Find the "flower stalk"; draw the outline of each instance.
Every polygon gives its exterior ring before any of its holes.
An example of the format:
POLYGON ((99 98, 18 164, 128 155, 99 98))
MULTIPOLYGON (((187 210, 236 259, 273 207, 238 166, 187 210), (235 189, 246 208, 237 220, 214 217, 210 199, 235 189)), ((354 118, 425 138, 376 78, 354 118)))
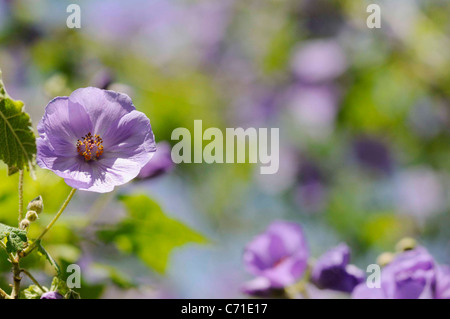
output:
POLYGON ((25 269, 20 269, 20 271, 26 274, 36 285, 41 291, 45 293, 46 291, 39 283, 34 277, 35 276, 32 276, 30 272, 29 272, 25 269))
POLYGON ((56 222, 64 211, 73 197, 77 189, 73 188, 72 189, 68 196, 64 202, 60 209, 55 216, 51 221, 44 229, 37 239, 29 246, 24 250, 22 251, 21 256, 21 257, 25 257, 26 256, 36 247, 36 243, 40 241, 43 237, 51 228, 56 222))
POLYGON ((20 275, 21 271, 19 263, 19 258, 18 256, 12 260, 11 261, 13 268, 13 289, 11 293, 11 298, 14 299, 19 299, 20 289, 21 279, 22 279, 20 275))
POLYGON ((23 189, 24 171, 20 169, 19 174, 18 192, 19 194, 19 215, 18 217, 19 225, 23 218, 23 189))

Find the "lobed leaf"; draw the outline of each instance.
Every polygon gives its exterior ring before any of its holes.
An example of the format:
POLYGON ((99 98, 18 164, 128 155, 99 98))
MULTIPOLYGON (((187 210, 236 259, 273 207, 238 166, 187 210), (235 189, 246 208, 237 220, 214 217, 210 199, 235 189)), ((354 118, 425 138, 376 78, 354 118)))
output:
POLYGON ((135 195, 131 196, 122 196, 120 200, 124 203, 128 211, 129 217, 120 223, 115 229, 103 231, 99 235, 106 241, 112 241, 123 251, 134 253, 146 264, 153 269, 160 273, 164 273, 167 265, 170 254, 174 248, 181 246, 188 243, 203 243, 207 242, 206 238, 182 223, 166 216, 159 205, 145 195, 135 195))
POLYGON ((7 252, 12 253, 16 253, 14 252, 20 251, 27 247, 28 243, 27 235, 26 231, 13 227, 5 225, 0 223, 0 240, 3 240, 6 236, 7 240, 6 246, 7 252))
POLYGON ((0 72, 0 160, 4 161, 8 166, 8 174, 11 175, 20 170, 25 169, 30 169, 33 165, 34 159, 36 152, 36 147, 35 136, 32 127, 30 116, 22 110, 24 105, 22 101, 16 101, 10 98, 6 92, 1 77, 1 70, 0 72))

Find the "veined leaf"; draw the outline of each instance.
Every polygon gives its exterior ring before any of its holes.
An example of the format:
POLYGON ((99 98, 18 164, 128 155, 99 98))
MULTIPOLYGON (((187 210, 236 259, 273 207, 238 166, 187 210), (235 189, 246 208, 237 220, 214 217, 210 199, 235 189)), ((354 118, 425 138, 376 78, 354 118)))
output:
POLYGON ((119 249, 127 252, 136 254, 144 263, 158 272, 163 273, 165 271, 171 251, 175 248, 191 242, 196 243, 204 243, 208 241, 202 235, 180 222, 166 216, 159 205, 145 195, 136 195, 132 196, 122 196, 120 200, 124 203, 130 216, 112 230, 105 230, 99 234, 106 241, 111 242, 115 242, 119 249))
POLYGON ((19 170, 32 167, 36 151, 36 147, 35 136, 33 131, 30 117, 27 113, 23 111, 23 101, 15 101, 8 96, 1 79, 1 70, 0 72, 0 159, 4 161, 8 166, 8 175, 13 174, 19 170))
MULTIPOLYGON (((29 287, 21 291, 22 298, 27 299, 40 299, 40 298, 43 293, 43 292, 38 286, 34 285, 30 285, 29 287)), ((45 287, 44 288, 45 290, 45 287)))
POLYGON ((13 227, 5 225, 0 223, 0 240, 6 237, 7 239, 6 248, 9 253, 14 253, 18 251, 23 250, 28 244, 27 234, 25 230, 23 230, 13 227))

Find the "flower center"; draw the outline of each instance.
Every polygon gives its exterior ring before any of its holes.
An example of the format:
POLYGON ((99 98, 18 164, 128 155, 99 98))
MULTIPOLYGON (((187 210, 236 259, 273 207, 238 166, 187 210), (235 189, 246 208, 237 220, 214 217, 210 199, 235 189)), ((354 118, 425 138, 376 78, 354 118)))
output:
POLYGON ((90 132, 77 141, 76 145, 78 153, 85 158, 86 161, 93 159, 97 160, 102 155, 103 151, 103 144, 102 146, 103 141, 101 137, 97 134, 93 136, 90 132))
POLYGON ((288 258, 288 256, 284 256, 286 257, 283 257, 276 261, 273 265, 274 268, 277 267, 282 263, 288 258))

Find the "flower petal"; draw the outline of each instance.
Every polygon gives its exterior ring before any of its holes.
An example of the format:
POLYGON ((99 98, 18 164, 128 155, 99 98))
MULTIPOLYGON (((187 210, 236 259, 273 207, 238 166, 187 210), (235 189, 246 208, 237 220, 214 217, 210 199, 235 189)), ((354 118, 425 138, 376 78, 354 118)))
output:
POLYGON ((139 164, 131 160, 123 158, 110 158, 97 161, 96 165, 93 170, 92 180, 92 184, 85 188, 79 188, 85 190, 103 193, 108 192, 113 190, 115 186, 121 185, 127 183, 138 175, 141 168, 139 164))
POLYGON ((92 129, 92 124, 84 108, 77 105, 71 105, 68 101, 68 97, 58 97, 49 102, 46 108, 45 113, 38 125, 38 132, 41 138, 47 140, 50 148, 54 151, 55 155, 62 156, 70 156, 73 154, 77 154, 76 149, 76 141, 92 129))
POLYGON ((352 293, 352 299, 385 299, 386 297, 382 289, 383 288, 379 288, 373 287, 375 288, 369 288, 365 282, 364 282, 355 287, 355 288, 352 293))
POLYGON ((93 129, 92 134, 99 134, 103 139, 103 135, 112 127, 115 127, 122 117, 135 109, 135 108, 130 98, 125 94, 112 91, 104 90, 92 87, 88 87, 75 90, 69 97, 69 104, 73 106, 77 105, 84 108, 93 124, 93 129))
MULTIPOLYGON (((112 153, 116 156, 121 157, 125 156, 127 157, 143 153, 154 153, 156 150, 156 146, 149 119, 143 113, 135 110, 121 117, 119 121, 109 128, 103 139, 104 143, 105 152, 112 153)), ((148 161, 142 164, 145 165, 148 161)))
POLYGON ((298 254, 298 255, 291 257, 284 260, 273 268, 268 269, 261 274, 270 280, 272 287, 278 288, 282 288, 295 283, 303 274, 307 267, 307 258, 305 254, 298 254))

